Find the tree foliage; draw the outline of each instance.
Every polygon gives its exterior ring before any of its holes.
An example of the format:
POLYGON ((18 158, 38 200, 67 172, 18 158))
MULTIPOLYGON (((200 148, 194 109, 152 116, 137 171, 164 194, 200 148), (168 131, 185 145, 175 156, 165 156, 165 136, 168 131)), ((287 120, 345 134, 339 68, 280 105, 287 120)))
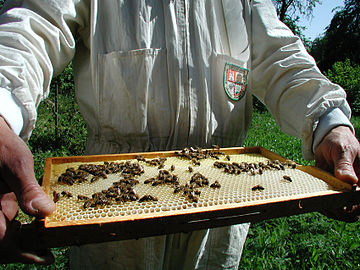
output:
POLYGON ((307 48, 310 46, 310 42, 302 33, 305 27, 299 25, 300 16, 304 16, 308 18, 312 17, 313 10, 315 6, 319 3, 321 3, 320 0, 272 0, 277 12, 279 19, 289 27, 295 35, 299 36, 307 48))
POLYGON ((338 9, 326 30, 324 36, 315 39, 310 51, 311 53, 317 61, 318 65, 322 71, 326 71, 331 68, 334 63, 339 61, 344 62, 347 58, 353 63, 360 64, 360 56, 359 52, 360 44, 360 1, 356 0, 344 0, 344 7, 338 9))
POLYGON ((332 67, 326 74, 331 81, 340 85, 344 88, 347 94, 347 99, 352 109, 353 113, 359 115, 360 113, 360 65, 352 64, 348 58, 343 62, 336 62, 332 67))
POLYGON ((277 11, 280 20, 284 22, 285 21, 287 17, 293 18, 297 18, 299 16, 295 14, 298 14, 305 16, 310 17, 312 16, 312 14, 313 10, 316 5, 316 4, 320 3, 320 0, 273 0, 273 2, 277 11))

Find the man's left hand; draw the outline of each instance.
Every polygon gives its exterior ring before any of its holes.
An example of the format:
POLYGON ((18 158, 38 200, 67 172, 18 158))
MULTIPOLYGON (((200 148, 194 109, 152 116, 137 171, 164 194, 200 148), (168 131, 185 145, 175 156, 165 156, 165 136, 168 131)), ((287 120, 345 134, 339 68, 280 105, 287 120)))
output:
MULTIPOLYGON (((359 185, 360 169, 360 144, 349 127, 345 126, 339 126, 332 129, 324 138, 317 147, 315 151, 315 166, 334 174, 334 176, 341 180, 350 184, 359 185)), ((342 207, 338 209, 327 210, 323 211, 325 215, 332 218, 349 222, 357 221, 360 214, 360 206, 353 206, 352 209, 347 210, 342 207)))

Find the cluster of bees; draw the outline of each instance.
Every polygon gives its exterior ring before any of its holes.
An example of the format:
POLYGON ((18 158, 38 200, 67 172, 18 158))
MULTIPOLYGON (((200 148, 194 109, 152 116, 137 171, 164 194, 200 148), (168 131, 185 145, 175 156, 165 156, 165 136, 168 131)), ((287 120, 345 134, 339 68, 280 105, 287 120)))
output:
POLYGON ((201 192, 201 191, 197 189, 201 187, 207 186, 209 185, 209 181, 207 177, 206 177, 200 173, 197 173, 193 174, 189 182, 188 182, 184 185, 179 185, 175 187, 174 192, 175 193, 183 192, 182 193, 182 195, 186 197, 190 202, 194 202, 197 203, 199 199, 201 192))
MULTIPOLYGON (((194 173, 189 181, 184 185, 180 185, 178 176, 172 173, 176 168, 173 164, 168 170, 164 169, 166 158, 145 159, 142 155, 136 156, 137 162, 133 163, 130 161, 115 163, 117 162, 105 162, 99 165, 93 164, 81 164, 77 169, 73 168, 69 168, 57 178, 59 183, 70 185, 87 181, 94 182, 101 178, 106 179, 108 174, 121 173, 122 179, 116 182, 109 188, 100 192, 96 192, 89 197, 82 195, 78 195, 78 200, 84 201, 83 207, 85 208, 111 204, 115 202, 122 202, 137 201, 142 202, 159 200, 155 196, 149 195, 144 195, 141 199, 133 187, 140 182, 135 177, 144 174, 144 169, 140 162, 143 162, 150 166, 156 166, 159 170, 156 176, 145 180, 143 184, 151 184, 152 186, 165 185, 169 185, 174 189, 174 193, 179 193, 186 197, 190 202, 198 202, 201 191, 198 189, 207 186, 214 188, 220 188, 221 184, 217 181, 210 184, 208 178, 198 172, 194 173)), ((211 150, 198 148, 189 147, 175 153, 178 157, 189 159, 193 165, 200 165, 200 160, 208 158, 215 158, 214 167, 221 169, 226 173, 231 174, 238 175, 242 173, 248 173, 251 175, 261 175, 266 170, 285 170, 285 167, 296 168, 296 163, 292 162, 282 162, 275 160, 266 162, 252 163, 243 162, 239 163, 235 162, 222 162, 218 161, 220 155, 225 155, 216 144, 211 150)), ((53 192, 54 201, 57 202, 62 196, 68 198, 73 197, 71 193, 64 191, 60 193, 53 192)), ((251 188, 253 191, 264 190, 264 187, 257 185, 251 188)), ((290 182, 293 180, 288 176, 284 175, 283 179, 290 182)), ((187 170, 192 173, 193 169, 190 165, 187 170)), ((230 156, 225 156, 226 161, 230 161, 230 156)))
MULTIPOLYGON (((209 181, 207 177, 197 172, 198 173, 193 174, 189 182, 184 185, 180 185, 178 177, 170 172, 175 170, 175 165, 171 165, 170 171, 166 170, 160 170, 157 176, 144 180, 144 184, 151 184, 152 186, 165 185, 169 185, 174 188, 174 193, 182 192, 183 196, 184 196, 191 202, 198 202, 198 197, 201 192, 196 188, 207 186, 209 185, 209 181)), ((222 186, 216 181, 209 187, 215 188, 219 188, 222 186)))
MULTIPOLYGON (((261 162, 257 163, 248 163, 244 162, 240 163, 233 162, 233 163, 215 161, 214 164, 215 168, 223 169, 225 173, 238 175, 242 173, 249 173, 250 175, 263 174, 264 170, 285 170, 285 167, 290 167, 288 168, 296 169, 296 163, 288 161, 284 162, 281 162, 277 160, 269 160, 265 163, 261 162)), ((252 191, 261 191, 265 189, 262 185, 256 185, 252 187, 252 191)), ((289 181, 287 182, 292 182, 291 176, 283 175, 283 179, 289 181)))
POLYGON ((216 168, 223 169, 225 173, 238 175, 242 173, 249 173, 250 175, 254 175, 258 174, 261 175, 266 170, 285 170, 286 166, 294 169, 296 168, 296 164, 297 163, 285 161, 287 162, 281 162, 277 160, 270 160, 265 163, 261 162, 257 163, 251 163, 243 162, 239 163, 235 162, 231 163, 227 162, 222 162, 216 161, 215 160, 214 165, 216 168))
POLYGON ((146 158, 142 155, 139 155, 135 157, 139 162, 141 161, 146 163, 147 165, 152 166, 157 166, 159 170, 160 169, 164 168, 165 165, 164 164, 167 159, 162 157, 151 159, 144 159, 146 158))
POLYGON ((61 197, 61 195, 64 197, 70 198, 74 196, 69 192, 65 191, 60 192, 62 193, 61 194, 56 192, 57 191, 53 191, 53 200, 55 203, 59 201, 61 197))
MULTIPOLYGON (((238 175, 242 173, 249 173, 250 175, 263 174, 264 170, 285 170, 285 167, 290 167, 288 168, 296 169, 296 163, 288 161, 284 162, 281 162, 277 160, 269 160, 265 163, 261 162, 257 163, 248 163, 244 162, 240 163, 233 162, 233 163, 215 161, 214 164, 215 168, 223 169, 225 173, 238 175)), ((252 191, 261 191, 265 189, 262 185, 256 185, 252 187, 252 191)), ((292 178, 284 174, 283 179, 289 182, 292 182, 292 178)))
POLYGON ((144 182, 144 184, 151 184, 152 186, 156 186, 165 184, 172 185, 174 186, 179 185, 179 181, 178 177, 167 170, 159 170, 158 175, 154 177, 147 179, 144 182))
POLYGON ((61 174, 58 178, 58 182, 69 185, 73 185, 75 183, 81 183, 87 181, 87 178, 89 174, 85 171, 79 169, 75 170, 74 168, 68 168, 65 173, 61 174))
POLYGON ((213 149, 212 150, 206 149, 205 150, 198 147, 187 147, 183 149, 180 151, 175 151, 175 155, 191 160, 194 165, 199 166, 201 165, 200 160, 208 158, 212 158, 219 159, 219 155, 225 155, 225 153, 221 151, 219 151, 220 147, 216 145, 213 145, 213 149))
POLYGON ((106 179, 108 174, 113 174, 121 172, 122 176, 128 178, 132 177, 136 175, 140 175, 144 173, 144 169, 142 165, 136 162, 132 164, 130 161, 115 163, 117 162, 104 162, 104 164, 81 164, 77 169, 71 168, 66 169, 65 173, 61 174, 58 178, 58 182, 63 184, 72 185, 76 183, 80 183, 88 181, 88 176, 91 175, 90 182, 92 183, 102 178, 106 179))
MULTIPOLYGON (((196 172, 198 173, 193 174, 190 181, 185 184, 185 185, 176 186, 173 193, 177 193, 182 192, 183 196, 185 196, 190 202, 194 202, 197 203, 201 192, 201 191, 197 189, 209 185, 209 181, 207 177, 206 177, 200 173, 196 172)), ((221 187, 220 182, 216 181, 209 186, 212 188, 219 188, 221 187)))
MULTIPOLYGON (((104 205, 109 205, 115 202, 122 202, 137 201, 141 202, 148 201, 157 201, 158 199, 151 195, 144 195, 141 199, 134 188, 134 186, 140 182, 136 179, 130 178, 125 178, 113 183, 112 186, 107 189, 100 192, 96 192, 90 197, 83 195, 78 195, 78 200, 84 201, 83 207, 86 208, 90 207, 94 207, 104 205)), ((74 196, 69 192, 64 191, 60 194, 55 191, 53 193, 55 203, 59 200, 61 195, 69 198, 74 196)))
MULTIPOLYGON (((115 202, 120 202, 139 201, 141 202, 150 200, 157 201, 157 198, 150 195, 144 195, 141 199, 134 188, 134 186, 140 182, 136 179, 129 178, 125 179, 125 178, 115 182, 114 182, 112 186, 106 190, 92 194, 92 198, 82 198, 86 200, 85 201, 83 207, 86 208, 91 207, 95 207, 99 205, 109 205, 115 202)), ((82 199, 79 196, 78 199, 82 199)))
MULTIPOLYGON (((78 199, 84 201, 83 208, 94 207, 101 205, 107 205, 113 202, 123 202, 141 200, 133 187, 133 186, 140 182, 132 177, 138 176, 144 173, 144 167, 138 162, 125 161, 127 162, 104 162, 104 164, 81 164, 77 169, 69 168, 62 174, 58 178, 58 182, 64 184, 71 185, 88 181, 90 175, 90 182, 92 183, 101 178, 107 179, 107 174, 121 173, 124 178, 119 181, 113 183, 113 184, 109 189, 94 193, 90 198, 83 195, 78 195, 78 199)), ((74 196, 70 192, 64 191, 60 194, 55 191, 54 190, 53 195, 54 202, 57 202, 61 197, 61 196, 69 198, 74 196)))

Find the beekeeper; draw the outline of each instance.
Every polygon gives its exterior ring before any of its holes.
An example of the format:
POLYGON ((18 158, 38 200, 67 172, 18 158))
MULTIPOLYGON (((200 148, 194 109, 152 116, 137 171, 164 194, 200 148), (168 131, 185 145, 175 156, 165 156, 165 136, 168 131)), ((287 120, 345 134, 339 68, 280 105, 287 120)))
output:
MULTIPOLYGON (((359 154, 359 146, 349 121, 350 109, 345 99, 345 92, 322 75, 300 41, 278 20, 271 0, 196 1, 176 0, 149 1, 87 0, 7 0, 0 19, 0 151, 2 190, 14 190, 21 207, 31 215, 42 216, 50 214, 54 209, 54 205, 38 186, 33 173, 32 155, 24 143, 30 136, 36 122, 36 106, 48 95, 50 82, 53 76, 59 74, 69 62, 73 60, 76 94, 81 112, 88 125, 87 154, 101 154, 178 149, 192 145, 207 147, 217 143, 223 147, 241 145, 245 138, 252 116, 252 94, 264 102, 283 131, 301 138, 304 158, 312 159, 315 153, 317 165, 330 170, 335 169, 335 174, 346 182, 357 183, 353 165, 359 154)), ((234 226, 126 241, 71 247, 70 264, 73 269, 211 269, 237 269, 249 224, 240 224, 234 226)), ((9 193, 2 197, 2 210, 0 220, 0 238, 4 247, 14 226, 7 222, 13 218, 16 206, 13 195, 9 193)), ((47 255, 21 251, 13 244, 10 248, 3 248, 2 257, 24 262, 49 262, 47 255)))

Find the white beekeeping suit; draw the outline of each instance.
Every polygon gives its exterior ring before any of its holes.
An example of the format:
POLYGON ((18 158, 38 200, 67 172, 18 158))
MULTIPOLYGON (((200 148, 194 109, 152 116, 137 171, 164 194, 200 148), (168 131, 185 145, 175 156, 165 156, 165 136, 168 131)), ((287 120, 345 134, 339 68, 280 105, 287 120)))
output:
MULTIPOLYGON (((257 95, 266 105, 283 131, 302 138, 304 156, 309 159, 313 156, 312 148, 330 128, 340 123, 349 125, 350 110, 345 99, 345 92, 338 86, 330 83, 319 71, 299 40, 278 20, 270 0, 165 0, 161 1, 89 0, 16 0, 7 2, 0 19, 0 113, 22 138, 28 139, 36 121, 36 107, 47 94, 52 76, 58 74, 73 58, 76 93, 81 112, 88 125, 89 137, 86 150, 87 154, 100 154, 178 149, 191 145, 206 147, 215 144, 223 146, 240 146, 245 138, 252 114, 252 94, 257 95)), ((74 247, 71 252, 71 264, 74 269, 215 269, 220 268, 237 269, 248 228, 248 223, 235 226, 135 240, 74 247)))

